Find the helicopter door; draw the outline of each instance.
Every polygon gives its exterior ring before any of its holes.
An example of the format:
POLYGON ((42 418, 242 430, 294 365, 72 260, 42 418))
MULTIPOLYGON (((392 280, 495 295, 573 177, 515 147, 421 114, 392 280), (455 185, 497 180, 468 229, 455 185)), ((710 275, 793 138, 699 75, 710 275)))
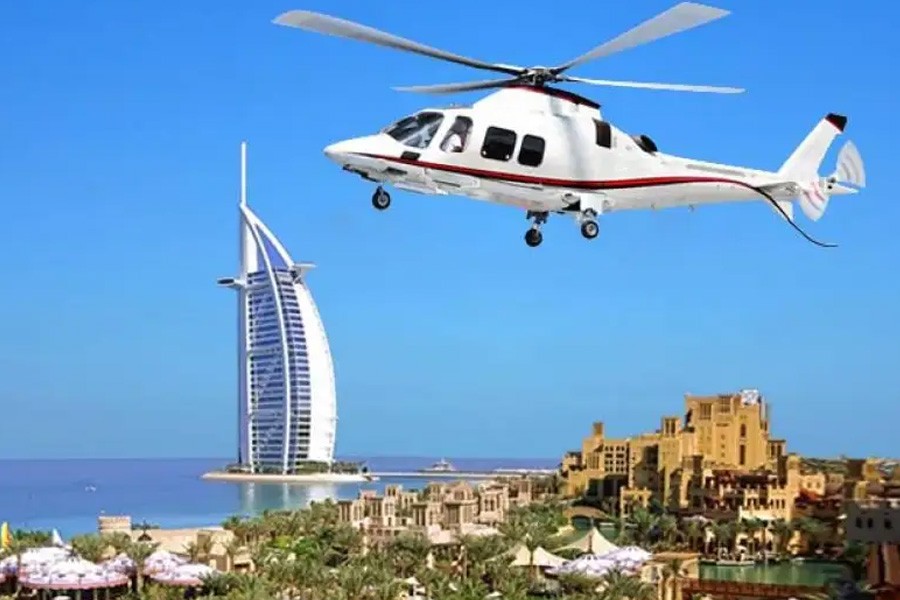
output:
MULTIPOLYGON (((464 116, 457 116, 454 122, 448 130, 439 147, 443 152, 447 154, 447 158, 464 153, 468 149, 473 127, 473 122, 471 118, 464 116)), ((430 168, 425 172, 435 185, 450 193, 460 189, 473 188, 478 187, 478 180, 471 176, 460 172, 430 168)))

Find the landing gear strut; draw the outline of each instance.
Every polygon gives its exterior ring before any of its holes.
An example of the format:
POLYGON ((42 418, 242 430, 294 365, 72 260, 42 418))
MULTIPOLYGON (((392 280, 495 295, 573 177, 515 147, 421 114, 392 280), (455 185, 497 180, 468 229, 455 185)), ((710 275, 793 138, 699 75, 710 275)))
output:
POLYGON ((390 206, 391 200, 390 194, 379 185, 372 197, 372 203, 375 208, 379 210, 385 210, 390 206))
POLYGON ((541 225, 547 222, 548 212, 544 211, 528 211, 526 215, 527 219, 533 220, 532 227, 525 233, 525 242, 530 247, 535 247, 541 244, 543 238, 540 229, 541 225))

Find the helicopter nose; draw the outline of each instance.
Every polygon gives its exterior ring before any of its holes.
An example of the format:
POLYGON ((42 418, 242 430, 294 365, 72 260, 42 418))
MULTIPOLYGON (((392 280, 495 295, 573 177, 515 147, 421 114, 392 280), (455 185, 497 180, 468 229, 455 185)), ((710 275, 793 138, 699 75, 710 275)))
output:
POLYGON ((331 160, 338 163, 343 163, 350 152, 348 141, 342 141, 331 144, 324 149, 324 155, 331 160))

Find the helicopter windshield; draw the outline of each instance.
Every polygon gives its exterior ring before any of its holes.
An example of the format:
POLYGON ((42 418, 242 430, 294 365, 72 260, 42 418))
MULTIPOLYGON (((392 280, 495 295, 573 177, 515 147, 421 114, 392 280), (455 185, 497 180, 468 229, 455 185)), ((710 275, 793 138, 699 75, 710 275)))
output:
POLYGON ((441 125, 443 118, 443 114, 439 112, 421 112, 414 115, 404 118, 382 131, 404 145, 416 148, 423 149, 429 145, 441 125))

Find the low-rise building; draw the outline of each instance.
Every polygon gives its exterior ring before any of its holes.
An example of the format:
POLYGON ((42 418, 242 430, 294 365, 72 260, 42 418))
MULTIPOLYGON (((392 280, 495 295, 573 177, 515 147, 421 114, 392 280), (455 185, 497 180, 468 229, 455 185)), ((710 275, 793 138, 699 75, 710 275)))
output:
POLYGON ((376 544, 387 541, 406 531, 421 533, 435 544, 449 543, 458 535, 476 535, 497 533, 495 527, 505 521, 511 507, 528 505, 532 500, 531 482, 526 478, 487 482, 475 485, 463 481, 430 483, 421 491, 407 491, 398 485, 386 486, 384 495, 379 496, 372 490, 361 491, 357 499, 338 501, 339 518, 364 532, 370 542, 376 544))

